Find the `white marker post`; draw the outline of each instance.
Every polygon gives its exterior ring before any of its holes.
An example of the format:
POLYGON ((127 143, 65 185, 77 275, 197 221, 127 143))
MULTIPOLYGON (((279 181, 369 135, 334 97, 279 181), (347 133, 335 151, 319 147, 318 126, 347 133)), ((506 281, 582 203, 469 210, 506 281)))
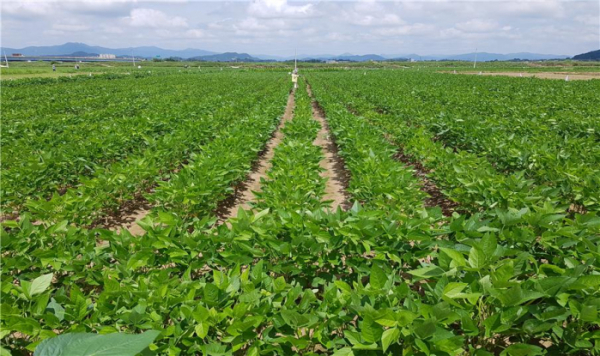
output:
MULTIPOLYGON (((5 68, 9 68, 9 64, 5 53, 4 51, 4 54, 6 65, 4 66, 0 64, 0 67, 5 68)), ((1 58, 0 60, 1 62, 1 58)))

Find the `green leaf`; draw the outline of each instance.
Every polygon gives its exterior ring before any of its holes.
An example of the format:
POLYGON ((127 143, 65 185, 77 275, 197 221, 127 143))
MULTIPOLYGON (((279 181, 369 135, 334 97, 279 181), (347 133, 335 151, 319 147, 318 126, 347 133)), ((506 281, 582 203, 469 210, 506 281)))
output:
POLYGON ((528 319, 523 323, 523 327, 522 327, 525 332, 529 334, 534 334, 546 331, 551 329, 554 325, 554 324, 548 322, 544 322, 540 320, 534 319, 528 319))
POLYGON ((436 330, 435 322, 432 320, 428 320, 423 323, 415 328, 415 334, 420 337, 418 338, 424 339, 434 334, 436 330))
POLYGON ((205 322, 201 322, 195 326, 195 331, 198 337, 203 338, 204 338, 207 336, 209 329, 209 327, 207 323, 205 322))
POLYGON ((308 322, 308 319, 304 316, 297 312, 293 310, 284 310, 280 313, 285 322, 290 326, 294 328, 296 328, 305 324, 308 322))
POLYGON ((400 335, 400 330, 397 328, 392 328, 384 331, 382 335, 382 341, 383 351, 385 352, 389 346, 391 344, 397 342, 398 339, 400 335))
POLYGON ((120 333, 106 334, 74 333, 63 334, 56 337, 44 340, 38 346, 35 351, 34 356, 120 356, 134 356, 150 345, 161 332, 152 330, 141 334, 130 334, 120 333))
POLYGON ((539 347, 532 345, 519 343, 511 345, 501 353, 502 356, 506 355, 513 356, 534 356, 543 354, 543 349, 539 347))
POLYGON ((494 235, 492 234, 487 234, 482 238, 481 243, 482 250, 487 258, 491 258, 493 255, 497 247, 497 241, 494 235))
POLYGON ((595 305, 589 305, 587 306, 583 306, 581 312, 581 320, 589 322, 596 322, 600 321, 598 318, 598 311, 595 305))
POLYGON ((466 266, 466 261, 462 253, 458 251, 451 249, 442 247, 440 250, 447 255, 454 261, 457 266, 466 266))
POLYGON ((366 317, 362 323, 361 328, 361 335, 365 342, 370 343, 374 343, 378 341, 381 337, 383 330, 381 326, 373 322, 370 318, 366 317))
POLYGON ((265 209, 255 214, 254 215, 253 221, 255 222, 259 221, 262 217, 267 216, 270 211, 270 209, 265 209))
POLYGON ((388 278, 384 270, 375 263, 374 263, 371 268, 370 275, 370 282, 371 286, 375 289, 381 289, 384 287, 386 282, 387 282, 388 278))
POLYGON ((469 257, 468 262, 471 267, 476 269, 480 269, 486 265, 486 256, 483 251, 475 247, 472 247, 469 253, 469 257))
POLYGON ((410 271, 408 273, 421 278, 427 278, 440 276, 444 274, 444 270, 437 266, 430 266, 426 267, 410 271))
POLYGON ((351 347, 346 347, 336 351, 332 356, 354 356, 354 354, 351 347))
POLYGON ((572 287, 574 289, 594 288, 595 287, 600 286, 600 275, 585 275, 587 276, 582 276, 578 278, 572 287))
POLYGON ((56 302, 54 298, 52 298, 50 304, 49 302, 45 310, 50 310, 61 322, 64 318, 65 312, 65 310, 60 304, 56 302))
POLYGON ((216 285, 209 283, 207 283, 204 288, 204 295, 205 301, 208 305, 212 306, 217 304, 219 299, 219 289, 216 285))
POLYGON ((452 299, 460 297, 462 291, 466 288, 468 284, 466 283, 450 282, 452 283, 449 283, 444 287, 443 294, 446 297, 452 299))
POLYGON ((31 297, 44 292, 50 285, 53 277, 53 273, 43 275, 34 279, 28 287, 28 289, 27 294, 31 297))

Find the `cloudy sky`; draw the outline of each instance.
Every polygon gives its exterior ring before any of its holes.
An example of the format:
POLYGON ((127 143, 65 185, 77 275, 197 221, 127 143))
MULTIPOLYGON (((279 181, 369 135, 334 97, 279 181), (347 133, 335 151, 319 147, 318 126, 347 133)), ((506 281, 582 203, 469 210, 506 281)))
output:
POLYGON ((578 0, 461 1, 451 0, 357 1, 288 1, 284 0, 218 1, 178 0, 170 1, 118 0, 1 0, 1 46, 17 48, 34 45, 54 45, 69 42, 78 42, 109 47, 156 46, 172 49, 197 48, 218 52, 230 51, 289 56, 298 48, 299 54, 340 54, 346 52, 357 54, 454 54, 477 51, 501 53, 530 52, 571 55, 600 48, 600 0, 578 0))

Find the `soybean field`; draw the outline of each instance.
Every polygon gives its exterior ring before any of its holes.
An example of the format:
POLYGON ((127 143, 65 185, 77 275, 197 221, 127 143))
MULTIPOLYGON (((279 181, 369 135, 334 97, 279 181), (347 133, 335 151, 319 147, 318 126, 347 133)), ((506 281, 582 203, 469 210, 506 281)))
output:
POLYGON ((255 355, 428 355, 530 355, 600 355, 600 94, 600 80, 572 81, 514 77, 462 75, 410 68, 303 68, 295 89, 285 67, 183 70, 173 69, 2 81, 1 100, 1 266, 0 355, 255 355))

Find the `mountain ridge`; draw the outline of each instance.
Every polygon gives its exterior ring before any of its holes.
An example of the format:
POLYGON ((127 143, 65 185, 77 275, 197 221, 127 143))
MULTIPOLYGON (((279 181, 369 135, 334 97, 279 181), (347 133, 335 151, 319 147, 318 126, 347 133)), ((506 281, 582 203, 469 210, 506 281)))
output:
MULTIPOLYGON (((166 49, 154 46, 142 46, 126 48, 111 48, 99 46, 93 46, 76 42, 68 42, 62 45, 46 46, 31 46, 19 49, 14 48, 2 47, 3 54, 20 53, 26 56, 47 56, 68 55, 74 53, 109 53, 118 56, 132 56, 150 58, 159 57, 163 58, 172 57, 187 59, 225 61, 246 61, 269 60, 284 61, 293 60, 294 56, 252 55, 247 53, 227 52, 222 53, 192 48, 188 48, 180 50, 166 49)), ((497 60, 502 61, 518 59, 523 60, 537 60, 566 59, 571 57, 566 55, 544 54, 525 52, 520 52, 504 54, 483 52, 449 55, 434 55, 402 54, 359 54, 345 53, 338 55, 325 54, 317 55, 299 55, 298 60, 338 60, 362 62, 367 61, 379 61, 397 59, 436 60, 451 60, 474 61, 476 56, 478 61, 492 61, 497 60)))
POLYGON ((149 58, 158 56, 163 57, 177 57, 186 58, 198 56, 217 54, 216 52, 190 48, 182 50, 176 50, 164 49, 154 46, 142 46, 126 48, 110 48, 99 46, 91 46, 83 43, 73 42, 68 42, 62 45, 46 46, 31 46, 19 49, 2 47, 2 51, 9 53, 20 53, 29 56, 37 56, 66 55, 77 52, 108 54, 114 54, 117 56, 131 56, 132 54, 137 57, 145 57, 149 58))
POLYGON ((573 59, 576 60, 600 60, 600 50, 594 50, 596 51, 592 51, 580 54, 573 56, 573 59))

